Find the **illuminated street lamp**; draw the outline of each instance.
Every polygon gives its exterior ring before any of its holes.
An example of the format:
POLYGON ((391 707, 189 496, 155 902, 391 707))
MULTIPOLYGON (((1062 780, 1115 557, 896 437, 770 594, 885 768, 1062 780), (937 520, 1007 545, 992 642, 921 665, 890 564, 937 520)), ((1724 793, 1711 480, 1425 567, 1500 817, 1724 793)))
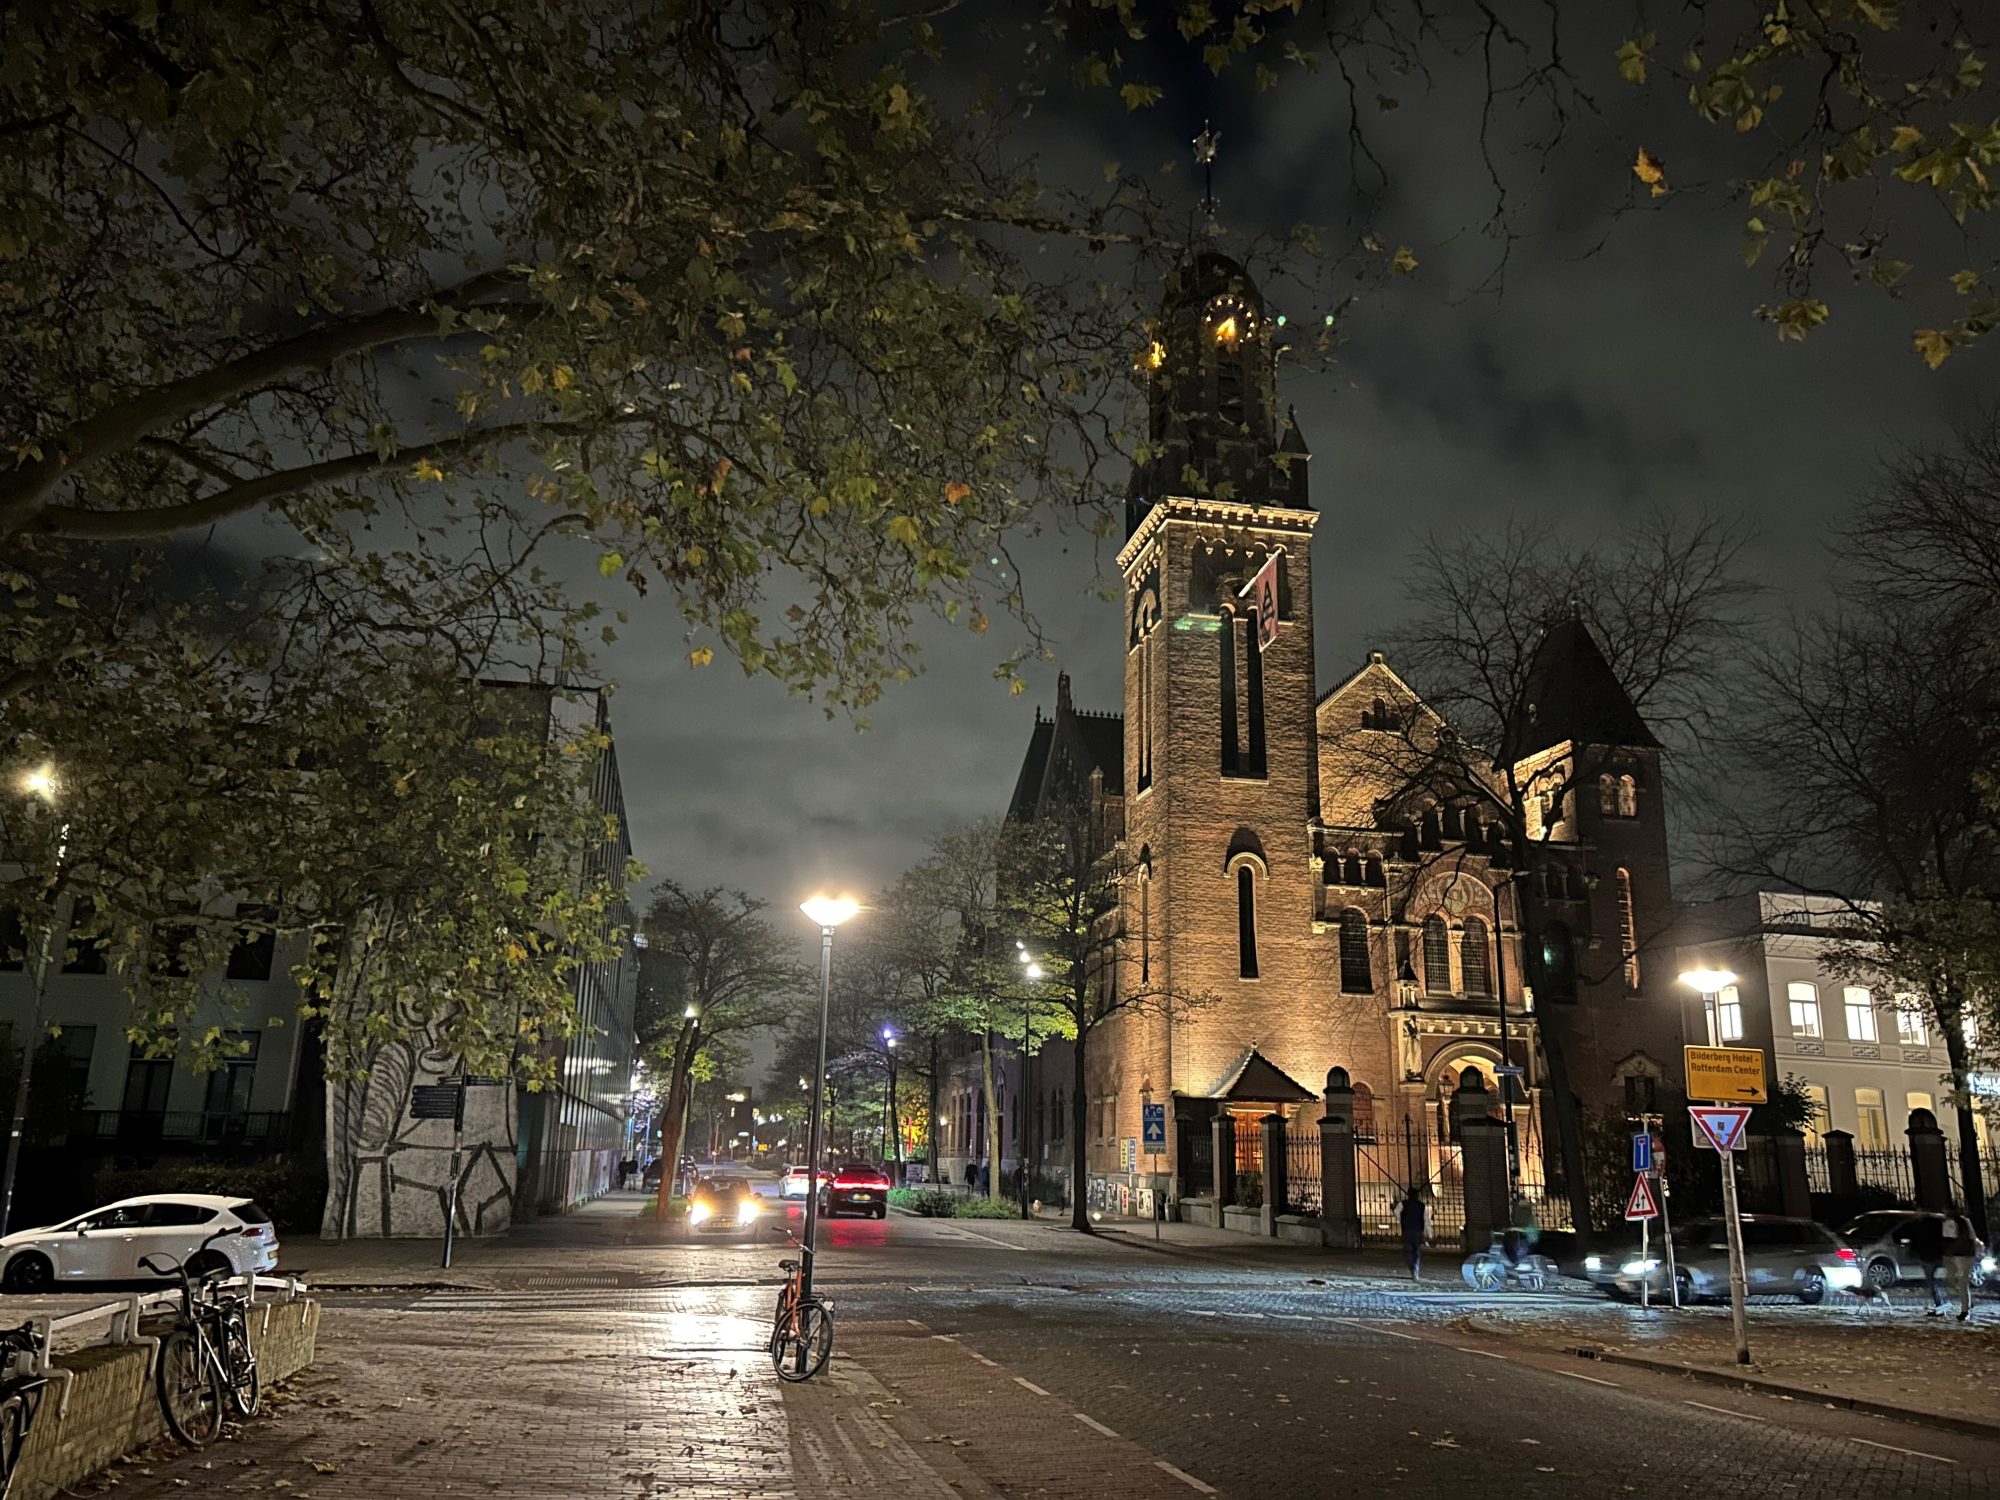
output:
POLYGON ((897 1072, 896 1051, 899 1038, 892 1025, 885 1025, 880 1029, 887 1060, 888 1082, 885 1121, 885 1151, 894 1170, 892 1174, 896 1185, 900 1186, 902 1181, 899 1118, 897 1106, 897 1072))
POLYGON ((818 1200, 817 1181, 823 1135, 822 1094, 826 1069, 827 1037, 833 943, 836 930, 859 911, 859 904, 851 899, 818 896, 801 903, 801 911, 821 929, 820 994, 817 1065, 812 1084, 809 1120, 808 1184, 805 1208, 804 1241, 799 1296, 802 1303, 811 1297, 815 1255, 818 1200))
MULTIPOLYGON (((34 979, 31 1022, 22 1049, 3 1168, 0 1168, 0 1235, 9 1229, 22 1140, 29 1100, 36 1043, 43 1031, 47 980, 56 960, 55 947, 57 931, 68 929, 69 909, 62 882, 69 830, 67 821, 59 825, 51 883, 53 897, 43 929, 34 979)), ((62 785, 53 764, 46 761, 18 778, 21 793, 53 808, 62 785)))
MULTIPOLYGON (((1741 1219, 1738 1208, 1734 1151, 1719 1151, 1728 1246, 1730 1253, 1730 1295, 1732 1328, 1735 1340, 1737 1364, 1746 1366, 1750 1363, 1745 1306, 1747 1289, 1741 1219)), ((1702 994, 1709 1046, 1717 1045, 1717 998, 1720 992, 1736 982, 1736 974, 1722 969, 1698 968, 1681 973, 1679 980, 1702 994)))
MULTIPOLYGON (((1023 992, 1022 1078, 1020 1107, 1021 1127, 1020 1200, 1021 1218, 1030 1219, 1030 1170, 1033 1112, 1033 1097, 1030 1073, 1032 1065, 1032 1010, 1033 992, 1031 988, 1023 992)), ((1026 949, 1025 944, 1017 940, 1017 959, 1023 966, 1023 977, 1032 985, 1045 978, 1045 971, 1026 949)))

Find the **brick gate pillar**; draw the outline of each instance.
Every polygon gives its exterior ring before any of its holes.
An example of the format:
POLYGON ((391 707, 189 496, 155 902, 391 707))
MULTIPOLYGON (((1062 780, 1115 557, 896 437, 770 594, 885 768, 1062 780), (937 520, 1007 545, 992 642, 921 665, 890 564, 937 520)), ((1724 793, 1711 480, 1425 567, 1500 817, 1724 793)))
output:
POLYGON ((1236 1185, 1236 1126, 1234 1118, 1226 1109, 1220 1109, 1211 1122, 1212 1165, 1211 1186, 1214 1202, 1215 1228, 1225 1228, 1223 1210, 1234 1202, 1236 1185))
POLYGON ((1322 1245, 1329 1248, 1360 1249, 1361 1229, 1358 1210, 1356 1141, 1354 1129, 1354 1093, 1347 1070, 1337 1066, 1327 1071, 1325 1093, 1325 1111, 1319 1122, 1320 1138, 1322 1202, 1320 1220, 1322 1245))
POLYGON ((1772 1139, 1781 1211, 1788 1217, 1811 1218, 1810 1187, 1806 1168, 1804 1138, 1801 1132, 1787 1128, 1775 1132, 1772 1139))
POLYGON ((1287 1124, 1284 1115, 1275 1112, 1265 1115, 1260 1123, 1263 1170, 1263 1191, 1260 1229, 1266 1237, 1277 1237, 1277 1215, 1286 1211, 1289 1169, 1287 1124))
POLYGON ((1909 1112, 1907 1133, 1918 1208, 1932 1212, 1943 1212, 1949 1209, 1952 1197, 1945 1146, 1945 1138, 1931 1110, 1919 1108, 1909 1112))
POLYGON ((1493 1117, 1493 1099, 1478 1068, 1467 1068, 1452 1101, 1452 1119, 1460 1138, 1464 1201, 1463 1248, 1467 1251, 1486 1248, 1493 1234, 1509 1227, 1511 1218, 1504 1121, 1493 1117))
POLYGON ((1822 1137, 1827 1163, 1830 1195, 1837 1201, 1851 1200, 1858 1195, 1858 1171, 1852 1133, 1837 1129, 1824 1132, 1822 1137))

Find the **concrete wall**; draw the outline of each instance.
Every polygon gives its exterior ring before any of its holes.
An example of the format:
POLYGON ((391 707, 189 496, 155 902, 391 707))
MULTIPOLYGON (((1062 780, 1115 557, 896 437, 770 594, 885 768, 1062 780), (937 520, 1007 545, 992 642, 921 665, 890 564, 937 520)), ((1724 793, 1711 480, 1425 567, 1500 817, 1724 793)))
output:
MULTIPOLYGON (((56 1364, 74 1372, 66 1414, 58 1415, 60 1387, 51 1385, 31 1431, 9 1494, 16 1500, 47 1500, 166 1433, 152 1374, 150 1345, 90 1348, 58 1357, 56 1364)), ((265 1389, 311 1365, 321 1311, 318 1302, 303 1298, 295 1302, 263 1304, 250 1310, 250 1331, 265 1389)), ((158 1333, 164 1325, 148 1325, 147 1332, 158 1333)))

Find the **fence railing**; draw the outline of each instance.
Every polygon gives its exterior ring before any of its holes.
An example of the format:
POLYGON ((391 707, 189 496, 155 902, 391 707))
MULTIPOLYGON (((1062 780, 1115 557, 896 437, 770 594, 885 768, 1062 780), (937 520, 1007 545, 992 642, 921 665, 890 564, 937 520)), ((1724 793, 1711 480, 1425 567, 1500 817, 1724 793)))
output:
POLYGON ((1321 1136, 1317 1119, 1292 1121, 1286 1137, 1287 1165, 1286 1183, 1288 1203, 1279 1206, 1281 1211, 1316 1217, 1320 1213, 1323 1201, 1321 1136))
POLYGON ((1462 1237, 1466 1217, 1460 1147, 1448 1140, 1435 1140, 1423 1126, 1409 1122, 1376 1129, 1357 1141, 1356 1182, 1357 1206, 1364 1242, 1395 1243, 1402 1237, 1396 1208, 1413 1186, 1428 1191, 1432 1242, 1455 1243, 1462 1237))

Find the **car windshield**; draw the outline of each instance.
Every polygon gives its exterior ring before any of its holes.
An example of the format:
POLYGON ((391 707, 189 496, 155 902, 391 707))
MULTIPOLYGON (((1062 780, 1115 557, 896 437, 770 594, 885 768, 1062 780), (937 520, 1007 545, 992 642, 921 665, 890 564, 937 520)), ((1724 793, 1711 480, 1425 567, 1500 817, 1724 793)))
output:
POLYGON ((1887 1233, 1894 1228, 1907 1216, 1893 1211, 1873 1211, 1859 1216, 1847 1224, 1841 1232, 1848 1237, 1875 1238, 1887 1233))
POLYGON ((747 1181, 739 1178, 712 1178, 702 1184, 702 1191, 717 1196, 729 1196, 741 1194, 749 1190, 747 1181))

